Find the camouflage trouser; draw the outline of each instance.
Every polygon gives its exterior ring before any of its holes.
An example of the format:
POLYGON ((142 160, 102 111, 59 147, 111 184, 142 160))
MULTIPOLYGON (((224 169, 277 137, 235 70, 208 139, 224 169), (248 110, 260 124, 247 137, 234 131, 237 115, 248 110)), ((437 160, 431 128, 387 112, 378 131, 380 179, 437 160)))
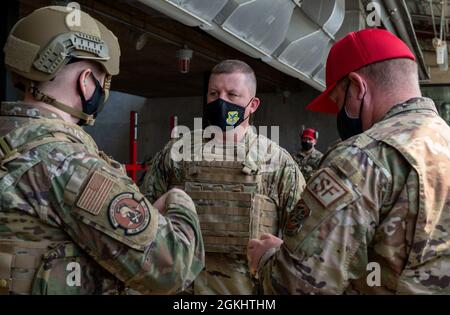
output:
POLYGON ((200 274, 188 288, 179 293, 179 295, 257 295, 261 294, 259 286, 259 280, 252 276, 248 270, 248 263, 246 257, 239 255, 234 255, 225 259, 211 259, 210 255, 213 255, 217 253, 210 253, 206 258, 205 262, 206 266, 200 274))

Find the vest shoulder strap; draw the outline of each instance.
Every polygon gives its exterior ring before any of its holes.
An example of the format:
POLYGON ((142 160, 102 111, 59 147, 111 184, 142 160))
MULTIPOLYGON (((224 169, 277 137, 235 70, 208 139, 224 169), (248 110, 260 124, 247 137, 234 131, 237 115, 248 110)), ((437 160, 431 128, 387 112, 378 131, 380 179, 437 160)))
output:
POLYGON ((17 128, 15 128, 5 135, 0 138, 0 164, 3 164, 14 159, 23 154, 39 146, 53 142, 65 142, 80 143, 84 144, 96 153, 98 149, 92 138, 79 127, 60 120, 44 119, 37 119, 29 122, 17 128))

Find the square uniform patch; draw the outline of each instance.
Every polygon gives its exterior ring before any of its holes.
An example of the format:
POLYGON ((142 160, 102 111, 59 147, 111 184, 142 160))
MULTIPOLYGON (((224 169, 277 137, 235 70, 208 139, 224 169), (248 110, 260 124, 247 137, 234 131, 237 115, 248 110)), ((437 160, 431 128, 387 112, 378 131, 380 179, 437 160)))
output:
POLYGON ((114 184, 114 181, 106 176, 96 171, 91 177, 88 183, 78 201, 76 205, 80 208, 94 215, 98 215, 110 192, 114 184))
POLYGON ((349 192, 345 185, 341 184, 339 179, 327 169, 322 169, 318 175, 312 180, 311 184, 307 185, 307 188, 310 193, 326 208, 344 196, 349 192))

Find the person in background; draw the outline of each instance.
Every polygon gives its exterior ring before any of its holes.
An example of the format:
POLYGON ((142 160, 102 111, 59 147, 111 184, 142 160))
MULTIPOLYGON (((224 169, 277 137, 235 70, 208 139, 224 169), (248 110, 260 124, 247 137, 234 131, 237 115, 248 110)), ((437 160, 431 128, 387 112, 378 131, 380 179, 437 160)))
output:
POLYGON ((299 152, 293 156, 294 160, 297 162, 304 177, 307 182, 312 175, 317 169, 323 156, 323 154, 315 148, 318 140, 319 133, 315 130, 311 128, 307 128, 302 132, 301 137, 301 148, 299 152))

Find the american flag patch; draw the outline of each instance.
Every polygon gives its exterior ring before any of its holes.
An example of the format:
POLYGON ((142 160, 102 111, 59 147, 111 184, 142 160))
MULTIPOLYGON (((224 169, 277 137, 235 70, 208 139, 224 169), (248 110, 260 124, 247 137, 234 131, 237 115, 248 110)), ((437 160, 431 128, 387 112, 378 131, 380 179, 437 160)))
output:
POLYGON ((78 207, 94 215, 98 215, 112 188, 114 184, 114 181, 99 172, 95 171, 89 181, 82 194, 78 200, 76 204, 78 207))

